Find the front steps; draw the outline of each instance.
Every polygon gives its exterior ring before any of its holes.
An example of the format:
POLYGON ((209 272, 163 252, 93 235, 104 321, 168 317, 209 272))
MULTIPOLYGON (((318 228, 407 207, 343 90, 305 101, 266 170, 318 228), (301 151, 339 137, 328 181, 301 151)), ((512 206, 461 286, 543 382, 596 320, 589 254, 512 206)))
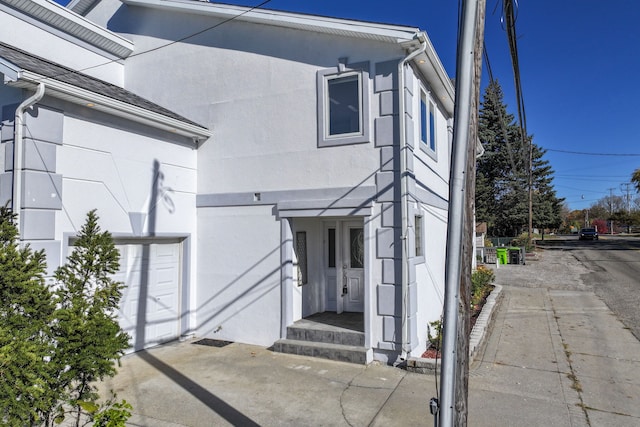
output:
POLYGON ((277 352, 315 357, 360 364, 367 364, 367 352, 364 346, 364 336, 361 313, 348 313, 343 316, 330 313, 322 313, 296 322, 291 326, 287 327, 287 337, 274 343, 273 349, 277 352))

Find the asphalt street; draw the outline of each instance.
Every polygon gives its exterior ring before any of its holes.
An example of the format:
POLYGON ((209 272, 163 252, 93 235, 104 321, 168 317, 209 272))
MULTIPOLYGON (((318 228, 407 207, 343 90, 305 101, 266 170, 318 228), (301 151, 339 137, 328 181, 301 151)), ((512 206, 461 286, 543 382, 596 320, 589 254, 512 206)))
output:
MULTIPOLYGON (((576 264, 582 264, 587 270, 579 278, 584 288, 594 291, 632 332, 640 340, 640 237, 601 235, 598 241, 580 241, 573 237, 561 238, 546 242, 549 253, 553 256, 554 250, 563 250, 570 255, 569 262, 573 264, 572 257, 576 264)), ((562 275, 562 270, 557 273, 562 275)))

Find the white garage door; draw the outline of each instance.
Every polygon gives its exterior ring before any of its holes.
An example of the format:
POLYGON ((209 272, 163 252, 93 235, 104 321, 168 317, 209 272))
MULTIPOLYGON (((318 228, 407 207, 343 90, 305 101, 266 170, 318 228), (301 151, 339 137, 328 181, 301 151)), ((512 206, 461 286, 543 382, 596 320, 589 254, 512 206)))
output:
POLYGON ((139 350, 178 338, 180 333, 180 308, 181 246, 180 242, 132 241, 130 242, 117 242, 117 247, 120 251, 120 270, 115 279, 125 284, 119 312, 120 325, 131 337, 132 350, 139 350))

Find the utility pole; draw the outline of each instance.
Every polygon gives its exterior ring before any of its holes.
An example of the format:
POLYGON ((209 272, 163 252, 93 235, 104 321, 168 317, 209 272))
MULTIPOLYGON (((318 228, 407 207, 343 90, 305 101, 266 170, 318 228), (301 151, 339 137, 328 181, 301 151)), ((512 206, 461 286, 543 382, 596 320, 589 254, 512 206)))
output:
POLYGON ((622 191, 626 192, 626 197, 625 195, 627 209, 627 213, 630 214, 630 188, 632 185, 632 183, 622 183, 621 186, 622 191))
POLYGON ((626 197, 627 217, 627 233, 630 233, 630 226, 629 222, 630 210, 630 188, 632 185, 632 183, 625 183, 621 184, 622 191, 626 191, 626 197))
POLYGON ((612 211, 613 197, 613 190, 616 188, 609 188, 610 195, 609 200, 609 204, 610 224, 610 234, 613 234, 613 226, 614 224, 612 211))
POLYGON ((462 18, 457 51, 456 80, 456 98, 454 114, 454 130, 450 178, 445 289, 441 383, 438 420, 440 427, 463 426, 467 425, 468 362, 469 346, 468 341, 470 280, 474 225, 473 221, 475 169, 480 81, 484 32, 484 25, 486 0, 462 0, 462 18))

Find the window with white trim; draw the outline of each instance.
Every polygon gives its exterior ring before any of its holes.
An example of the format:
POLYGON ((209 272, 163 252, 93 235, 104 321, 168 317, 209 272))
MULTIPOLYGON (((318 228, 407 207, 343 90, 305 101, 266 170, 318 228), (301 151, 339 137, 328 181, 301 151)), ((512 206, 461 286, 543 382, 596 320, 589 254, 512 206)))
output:
POLYGON ((342 65, 337 68, 318 71, 317 77, 318 115, 318 147, 343 145, 369 142, 370 137, 369 120, 369 89, 368 62, 358 64, 342 65))
POLYGON ((430 98, 429 93, 421 86, 420 91, 419 109, 420 109, 419 121, 420 133, 420 145, 421 149, 431 155, 435 160, 437 146, 436 129, 436 107, 434 102, 430 98))

